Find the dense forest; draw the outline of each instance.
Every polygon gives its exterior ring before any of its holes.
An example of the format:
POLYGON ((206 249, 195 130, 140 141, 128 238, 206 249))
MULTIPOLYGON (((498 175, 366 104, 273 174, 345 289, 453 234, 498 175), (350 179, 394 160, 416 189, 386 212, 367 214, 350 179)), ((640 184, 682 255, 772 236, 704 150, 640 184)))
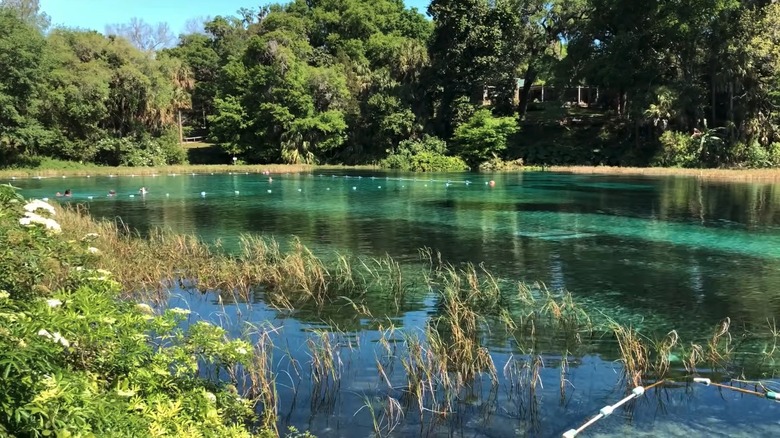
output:
POLYGON ((704 0, 647 1, 603 0, 433 0, 425 13, 405 7, 402 0, 300 0, 238 11, 235 16, 208 18, 177 38, 165 38, 165 29, 136 20, 98 32, 52 26, 36 0, 2 0, 0 8, 0 158, 5 165, 23 165, 41 157, 116 165, 143 166, 187 161, 180 137, 203 137, 231 156, 248 163, 381 163, 388 167, 417 170, 461 169, 510 163, 644 165, 696 167, 737 166, 764 167, 780 165, 780 6, 774 1, 704 0))

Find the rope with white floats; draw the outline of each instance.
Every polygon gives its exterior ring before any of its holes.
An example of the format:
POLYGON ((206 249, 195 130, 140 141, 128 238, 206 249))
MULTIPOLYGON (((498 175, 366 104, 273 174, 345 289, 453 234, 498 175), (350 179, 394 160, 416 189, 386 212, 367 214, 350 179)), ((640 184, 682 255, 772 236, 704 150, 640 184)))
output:
POLYGON ((760 397, 770 399, 768 400, 780 401, 780 393, 772 391, 767 391, 763 392, 746 389, 714 382, 712 382, 710 378, 694 377, 692 382, 702 384, 706 386, 713 386, 730 390, 746 394, 754 395, 760 397))
MULTIPOLYGON (((566 431, 562 436, 564 438, 573 438, 598 421, 612 414, 617 409, 631 400, 644 394, 649 390, 665 382, 664 379, 646 387, 638 386, 632 390, 631 394, 614 404, 603 407, 599 413, 578 428, 566 431)), ((780 392, 768 390, 764 392, 751 390, 714 382, 710 378, 694 377, 691 381, 708 386, 713 386, 742 393, 756 396, 780 402, 780 392)))
POLYGON ((570 429, 563 434, 563 438, 573 438, 598 421, 612 414, 614 411, 630 401, 641 396, 646 393, 646 391, 662 384, 664 379, 646 387, 640 386, 633 388, 630 394, 613 405, 608 405, 602 408, 600 412, 577 429, 570 429))

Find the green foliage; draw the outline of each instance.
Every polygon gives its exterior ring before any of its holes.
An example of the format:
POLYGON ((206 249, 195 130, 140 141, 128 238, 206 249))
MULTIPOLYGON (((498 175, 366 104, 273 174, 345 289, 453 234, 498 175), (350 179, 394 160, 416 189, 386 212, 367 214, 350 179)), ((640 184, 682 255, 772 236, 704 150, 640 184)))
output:
POLYGON ((0 159, 7 162, 17 159, 19 155, 32 153, 43 144, 49 143, 52 139, 50 135, 37 118, 41 102, 41 85, 45 76, 45 65, 43 59, 45 41, 38 31, 6 8, 0 8, 0 159))
POLYGON ((127 137, 123 138, 107 138, 100 140, 96 143, 96 152, 95 161, 100 164, 115 166, 141 167, 146 166, 160 166, 176 164, 180 164, 186 161, 186 153, 178 143, 177 139, 170 134, 156 139, 145 137, 136 139, 127 137))
MULTIPOLYGON (((77 161, 105 161, 103 141, 128 137, 163 138, 174 123, 177 110, 189 107, 188 88, 190 84, 189 73, 177 59, 164 56, 148 57, 122 39, 105 37, 95 32, 56 28, 44 37, 38 29, 3 9, 0 13, 0 64, 0 153, 7 164, 37 155, 77 161)), ((141 147, 134 162, 182 162, 183 154, 171 147, 171 140, 159 140, 158 148, 144 142, 136 142, 128 147, 141 147), (162 158, 148 156, 160 153, 162 158)))
POLYGON ((89 255, 79 244, 65 241, 57 237, 57 230, 33 223, 27 228, 21 226, 21 222, 30 222, 28 215, 37 214, 42 222, 53 220, 51 212, 31 210, 26 217, 21 214, 22 204, 10 186, 0 186, 0 202, 5 207, 0 213, 0 264, 3 268, 0 272, 0 290, 6 291, 13 299, 23 299, 38 294, 45 294, 62 283, 62 279, 71 267, 80 266, 88 259, 89 255))
POLYGON ((453 138, 457 146, 458 153, 472 166, 477 165, 493 156, 499 154, 507 148, 508 138, 519 130, 516 119, 512 117, 494 117, 489 109, 480 109, 474 113, 468 121, 456 128, 453 138))
POLYGON ((415 135, 420 129, 419 120, 425 109, 416 101, 422 93, 419 73, 428 61, 425 40, 430 33, 430 24, 419 13, 405 10, 400 2, 351 0, 346 2, 326 1, 310 5, 299 2, 269 8, 260 21, 254 22, 253 14, 245 15, 249 22, 217 18, 205 27, 213 38, 210 42, 196 38, 187 38, 171 53, 179 53, 196 73, 203 70, 192 53, 217 53, 224 67, 209 80, 214 91, 213 112, 208 116, 211 138, 229 153, 242 155, 245 160, 258 162, 317 163, 343 159, 354 161, 378 157, 394 145, 415 135), (221 53, 228 43, 235 51, 221 53))
POLYGON ((700 147, 700 143, 689 134, 672 131, 665 131, 660 138, 660 147, 652 161, 653 166, 670 167, 697 167, 699 163, 700 147))
POLYGON ((446 142, 438 138, 426 136, 421 140, 406 140, 401 142, 398 146, 396 152, 390 155, 382 162, 382 166, 387 168, 418 172, 447 172, 468 170, 468 165, 459 157, 449 156, 445 155, 447 148, 446 142))
MULTIPOLYGON (((182 118, 186 131, 206 136, 227 154, 249 162, 321 163, 368 163, 398 154, 396 144, 433 134, 462 149, 456 151, 471 165, 503 154, 501 143, 477 146, 479 136, 494 142, 486 132, 463 143, 464 125, 470 124, 487 91, 494 116, 519 115, 527 126, 533 123, 527 107, 538 96, 532 86, 545 83, 562 102, 572 102, 572 86, 598 87, 598 101, 590 94, 589 110, 603 108, 608 135, 587 139, 588 147, 572 146, 572 141, 606 129, 561 121, 556 130, 545 129, 547 146, 522 156, 531 160, 566 163, 649 164, 663 131, 687 132, 710 126, 696 157, 667 135, 653 164, 696 166, 764 165, 773 161, 760 155, 780 138, 780 3, 725 0, 686 2, 655 2, 641 9, 621 0, 433 0, 428 9, 431 20, 397 0, 350 0, 294 1, 216 18, 204 24, 205 34, 181 35, 178 46, 153 53, 141 51, 122 38, 66 28, 47 29, 49 20, 36 1, 4 0, 0 12, 0 158, 7 165, 41 157, 87 162, 145 165, 182 162, 184 155, 167 134, 182 118)), ((419 168, 440 167, 435 156, 420 157, 419 168)))
POLYGON ((250 437, 246 424, 255 418, 252 403, 238 396, 230 384, 207 376, 215 370, 233 370, 238 366, 249 366, 252 346, 243 340, 229 339, 224 329, 202 322, 182 329, 188 311, 174 308, 159 315, 148 305, 138 305, 118 299, 119 286, 107 271, 94 270, 89 267, 100 253, 90 250, 90 235, 78 241, 66 241, 52 224, 56 211, 43 202, 25 204, 10 186, 0 186, 0 309, 0 432, 14 436, 217 436, 250 437))
POLYGON ((731 155, 737 158, 742 163, 751 168, 768 168, 780 166, 780 143, 773 143, 766 147, 763 146, 757 142, 753 142, 749 144, 741 143, 734 144, 731 151, 731 155))

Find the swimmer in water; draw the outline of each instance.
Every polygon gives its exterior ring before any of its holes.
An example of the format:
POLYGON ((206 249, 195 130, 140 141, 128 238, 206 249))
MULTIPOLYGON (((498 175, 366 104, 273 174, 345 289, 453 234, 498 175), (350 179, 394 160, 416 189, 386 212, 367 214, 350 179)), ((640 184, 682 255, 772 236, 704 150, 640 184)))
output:
POLYGON ((64 196, 67 197, 71 197, 72 194, 70 189, 66 189, 64 193, 64 196))
POLYGON ((144 195, 148 193, 148 191, 145 187, 141 187, 139 190, 139 194, 144 195))
POLYGON ((108 195, 110 197, 112 197, 116 195, 116 191, 112 189, 113 190, 109 190, 108 195))

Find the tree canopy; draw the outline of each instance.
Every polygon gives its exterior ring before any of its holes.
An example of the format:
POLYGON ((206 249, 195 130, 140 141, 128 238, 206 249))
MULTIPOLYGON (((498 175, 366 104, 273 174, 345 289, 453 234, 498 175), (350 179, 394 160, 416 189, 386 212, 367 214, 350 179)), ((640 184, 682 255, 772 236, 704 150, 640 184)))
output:
POLYGON ((447 162, 436 157, 460 157, 473 167, 495 157, 547 164, 655 164, 697 166, 780 166, 780 4, 768 1, 713 0, 651 1, 639 5, 622 0, 432 0, 426 13, 405 7, 402 0, 300 0, 253 9, 244 7, 233 16, 196 19, 174 44, 167 24, 150 25, 138 19, 108 27, 109 37, 92 31, 50 27, 36 0, 1 0, 0 5, 0 152, 6 162, 37 155, 110 164, 172 163, 184 158, 175 133, 180 113, 185 130, 207 138, 229 153, 249 162, 340 163, 395 162, 424 154, 426 162, 447 162), (576 87, 587 87, 589 98, 583 102, 576 87))

